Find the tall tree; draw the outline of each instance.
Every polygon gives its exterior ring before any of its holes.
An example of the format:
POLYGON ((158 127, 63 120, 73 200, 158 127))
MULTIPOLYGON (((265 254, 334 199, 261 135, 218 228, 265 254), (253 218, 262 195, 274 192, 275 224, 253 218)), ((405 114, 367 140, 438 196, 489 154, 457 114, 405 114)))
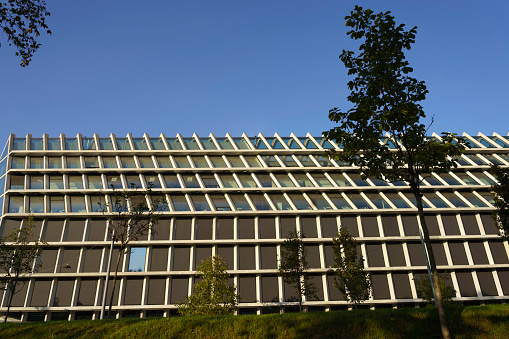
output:
MULTIPOLYGON (((434 297, 428 277, 425 274, 418 279, 415 279, 416 290, 418 297, 422 298, 429 303, 434 302, 434 297)), ((439 281, 442 293, 443 303, 452 303, 452 298, 456 296, 456 290, 446 283, 450 279, 448 274, 445 272, 439 272, 439 281)))
POLYGON ((342 228, 337 237, 333 239, 333 250, 336 264, 332 266, 335 273, 334 282, 334 286, 342 292, 344 301, 353 302, 356 309, 357 304, 369 298, 371 294, 371 280, 369 274, 364 271, 364 260, 362 256, 359 257, 357 251, 358 243, 349 233, 345 228, 342 228))
POLYGON ((493 165, 489 172, 494 175, 498 182, 492 185, 491 190, 493 194, 494 198, 494 204, 496 209, 493 213, 493 217, 499 230, 500 234, 504 239, 509 240, 509 168, 502 168, 497 165, 493 165))
POLYGON ((136 241, 154 231, 154 226, 158 223, 160 215, 159 212, 165 208, 166 204, 163 200, 156 197, 152 194, 151 186, 145 190, 137 188, 133 185, 130 189, 122 190, 115 190, 112 184, 113 194, 112 203, 99 204, 108 221, 108 230, 113 242, 118 247, 118 253, 116 262, 112 289, 109 304, 108 317, 110 317, 113 303, 115 286, 120 262, 122 257, 128 252, 128 246, 131 241, 136 241), (147 204, 147 199, 152 201, 147 204))
POLYGON ((41 32, 45 30, 47 34, 52 34, 46 23, 46 19, 50 14, 46 8, 46 2, 43 0, 10 0, 6 2, 0 2, 0 27, 4 33, 10 46, 14 45, 17 50, 15 54, 21 58, 21 67, 28 66, 34 53, 41 45, 37 40, 41 32))
POLYGON ((226 272, 228 268, 219 255, 215 255, 205 260, 202 260, 200 265, 196 267, 198 273, 197 277, 199 280, 194 286, 194 291, 192 295, 185 298, 184 302, 179 303, 178 314, 185 315, 232 315, 238 303, 240 298, 236 291, 235 287, 229 283, 230 275, 226 272))
POLYGON ((35 261, 42 253, 43 247, 46 243, 37 238, 33 241, 34 234, 35 222, 31 214, 24 221, 21 229, 15 230, 8 235, 0 239, 0 271, 4 273, 0 277, 0 288, 4 290, 8 291, 8 303, 4 321, 6 323, 14 295, 22 290, 32 273, 36 271, 43 263, 35 261))
POLYGON ((443 133, 440 138, 426 136, 429 127, 419 121, 427 116, 419 102, 423 100, 428 92, 424 83, 408 76, 413 70, 405 59, 405 50, 409 50, 415 41, 416 27, 406 31, 403 24, 397 25, 390 12, 376 14, 371 10, 356 6, 350 15, 345 17, 347 27, 352 29, 346 33, 353 39, 362 39, 357 56, 353 51, 343 51, 340 58, 354 79, 347 82, 351 93, 347 98, 354 106, 345 113, 336 107, 329 111, 329 119, 339 125, 323 134, 328 138, 342 145, 343 151, 330 151, 328 156, 360 167, 364 177, 368 176, 390 181, 404 181, 408 183, 414 195, 426 248, 428 253, 434 288, 436 293, 439 317, 443 336, 449 339, 450 335, 443 305, 435 259, 423 211, 422 196, 420 187, 422 176, 432 172, 441 173, 457 165, 451 158, 464 152, 464 142, 451 133, 443 133))
POLYGON ((299 307, 299 311, 302 312, 302 304, 304 296, 309 299, 316 297, 316 286, 311 282, 307 271, 309 267, 306 257, 307 252, 303 244, 302 239, 303 235, 299 232, 291 231, 281 247, 281 256, 279 266, 279 274, 287 284, 295 288, 298 295, 299 307))

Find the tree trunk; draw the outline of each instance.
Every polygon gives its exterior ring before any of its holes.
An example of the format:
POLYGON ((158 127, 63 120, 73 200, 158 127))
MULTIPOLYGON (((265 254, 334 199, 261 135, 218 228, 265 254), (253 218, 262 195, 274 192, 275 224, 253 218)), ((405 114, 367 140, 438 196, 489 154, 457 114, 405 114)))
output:
POLYGON ((117 259, 116 267, 115 269, 113 283, 109 306, 108 313, 108 319, 112 318, 111 317, 112 304, 113 302, 115 289, 117 276, 120 259, 122 255, 123 249, 120 249, 119 252, 117 259))
POLYGON ((424 241, 428 254, 430 267, 432 275, 433 283, 437 305, 441 330, 443 338, 447 339, 451 338, 449 328, 447 322, 445 310, 443 302, 441 288, 440 290, 439 277, 433 251, 431 243, 427 226, 425 221, 423 209, 421 193, 419 188, 413 188, 413 192, 416 199, 419 217, 421 225, 423 232, 424 241))
POLYGON ((9 297, 8 305, 4 321, 5 324, 7 321, 8 316, 12 301, 14 294, 16 284, 14 284, 14 288, 11 288, 9 287, 10 296, 9 297))

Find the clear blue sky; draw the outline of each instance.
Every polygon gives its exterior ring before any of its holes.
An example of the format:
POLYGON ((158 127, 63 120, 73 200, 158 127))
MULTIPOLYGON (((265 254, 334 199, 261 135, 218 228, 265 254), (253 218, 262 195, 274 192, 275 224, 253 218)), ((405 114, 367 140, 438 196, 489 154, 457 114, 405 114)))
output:
POLYGON ((346 36, 344 17, 358 4, 377 12, 390 10, 399 22, 418 27, 417 41, 408 56, 416 78, 425 81, 430 92, 423 105, 428 115, 435 115, 434 132, 500 133, 506 135, 509 131, 508 85, 509 73, 509 0, 473 1, 321 1, 260 1, 171 1, 91 0, 87 1, 47 0, 51 14, 48 23, 54 35, 41 37, 42 45, 28 68, 21 68, 12 48, 7 46, 2 35, 0 54, 0 140, 6 140, 8 133, 58 136, 61 132, 73 137, 80 131, 85 137, 96 133, 106 137, 112 132, 124 137, 127 133, 174 136, 177 132, 189 137, 194 133, 205 137, 211 132, 218 136, 263 133, 268 136, 276 132, 282 135, 311 133, 317 135, 333 126, 327 119, 328 110, 334 106, 349 109, 346 70, 337 57, 343 49, 356 49, 357 45, 346 36))

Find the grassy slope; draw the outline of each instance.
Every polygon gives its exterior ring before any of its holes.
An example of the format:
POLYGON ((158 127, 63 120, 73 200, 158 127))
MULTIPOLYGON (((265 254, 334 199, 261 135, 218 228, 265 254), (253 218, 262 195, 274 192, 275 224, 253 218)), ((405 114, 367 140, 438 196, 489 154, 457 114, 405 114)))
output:
MULTIPOLYGON (((433 308, 425 309, 392 309, 325 312, 294 314, 251 316, 195 317, 184 317, 91 321, 20 323, 0 324, 0 338, 47 338, 52 337, 95 338, 157 338, 161 337, 174 338, 214 338, 237 337, 251 338, 255 337, 268 338, 400 338, 423 338, 440 337, 440 332, 437 326, 438 318, 433 308)), ((467 307, 452 307, 448 309, 448 318, 453 335, 458 338, 507 338, 509 334, 509 304, 467 307)))

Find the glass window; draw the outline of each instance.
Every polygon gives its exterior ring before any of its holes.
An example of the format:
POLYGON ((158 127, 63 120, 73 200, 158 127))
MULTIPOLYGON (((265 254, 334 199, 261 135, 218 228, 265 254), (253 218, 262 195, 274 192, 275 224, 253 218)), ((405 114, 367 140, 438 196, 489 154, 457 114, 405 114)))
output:
POLYGON ((138 157, 138 158, 141 168, 153 168, 155 167, 151 157, 138 157))
POLYGON ((49 138, 48 141, 48 150, 61 150, 60 138, 49 138))
POLYGON ((479 148, 479 146, 478 146, 472 142, 472 141, 465 137, 458 137, 458 139, 463 139, 465 142, 467 149, 470 148, 479 148))
POLYGON ((30 196, 30 212, 33 213, 44 213, 44 197, 42 196, 30 196))
POLYGON ((442 173, 438 175, 442 178, 440 179, 442 179, 450 185, 460 185, 460 182, 459 182, 450 175, 451 174, 446 173, 442 173))
POLYGON ((250 139, 251 143, 253 144, 256 149, 267 149, 267 147, 261 138, 257 137, 253 137, 251 138, 250 139))
POLYGON ((200 148, 195 138, 190 137, 192 138, 183 138, 183 140, 188 150, 200 150, 200 148))
POLYGON ((108 189, 112 188, 115 189, 121 189, 123 188, 122 181, 120 175, 108 175, 107 178, 108 189))
POLYGON ((286 199, 283 194, 269 194, 270 199, 271 199, 275 206, 277 210, 291 210, 292 208, 286 199))
POLYGON ((43 150, 43 142, 42 138, 32 138, 31 141, 31 150, 43 150))
POLYGON ((202 180, 205 186, 205 188, 219 188, 219 185, 213 175, 202 175, 202 180))
MULTIPOLYGON (((299 167, 299 166, 292 156, 288 155, 285 155, 281 156, 277 156, 275 157, 279 157, 282 161, 286 167, 299 167)), ((279 167, 279 163, 277 166, 279 167)))
POLYGON ((364 180, 360 174, 352 173, 348 173, 348 175, 353 182, 358 186, 370 186, 368 182, 364 180))
POLYGON ((62 159, 59 157, 49 157, 48 160, 48 168, 62 168, 62 159))
POLYGON ((225 174, 221 174, 220 177, 224 187, 227 188, 237 188, 239 187, 236 181, 233 176, 234 175, 225 174))
POLYGON ((193 203, 196 211, 210 211, 211 209, 204 195, 191 195, 191 200, 193 203))
MULTIPOLYGON (((404 193, 405 197, 416 207, 417 207, 417 202, 414 195, 409 193, 404 193)), ((431 208, 425 201, 421 199, 423 207, 424 208, 431 208)))
POLYGON ((301 163, 304 167, 314 167, 317 165, 311 160, 312 156, 310 155, 297 155, 296 157, 301 163))
MULTIPOLYGON (((280 163, 276 160, 277 154, 276 156, 268 155, 264 155, 266 156, 262 156, 262 158, 269 168, 270 167, 281 167, 280 163)), ((297 166, 294 160, 293 162, 295 167, 297 167, 297 166)))
POLYGON ((244 195, 240 194, 231 194, 229 195, 235 206, 236 210, 241 211, 247 210, 251 210, 251 208, 244 195))
POLYGON ((72 196, 70 197, 71 203, 71 212, 79 213, 83 213, 87 212, 86 209, 85 199, 84 196, 72 196))
POLYGON ((334 167, 334 166, 330 160, 322 155, 317 155, 319 156, 315 156, 317 160, 320 165, 320 166, 325 167, 334 167))
POLYGON ((179 181, 176 175, 172 174, 170 175, 164 175, 164 178, 166 185, 167 188, 181 188, 180 182, 179 181))
POLYGON ((156 157, 156 159, 158 163, 159 168, 172 168, 173 166, 169 157, 167 156, 162 156, 160 157, 156 157))
POLYGON ((97 175, 98 176, 89 175, 88 178, 88 189, 103 189, 102 183, 101 176, 97 175))
POLYGON ((371 182, 372 181, 374 185, 379 186, 388 186, 388 183, 384 180, 383 180, 376 178, 370 178, 371 182))
POLYGON ((248 144, 246 140, 244 138, 240 137, 241 138, 233 138, 234 141, 239 149, 243 150, 244 149, 250 150, 251 149, 248 144))
POLYGON ((187 174, 189 175, 183 174, 182 177, 185 184, 186 188, 200 188, 199 182, 194 174, 187 174))
POLYGON ((145 138, 133 138, 133 142, 136 150, 148 150, 148 146, 145 138))
POLYGON ((262 167, 262 165, 258 158, 255 156, 244 156, 244 158, 248 163, 250 167, 262 167))
POLYGON ((271 175, 265 174, 258 174, 257 176, 263 188, 264 187, 277 187, 276 185, 270 176, 271 175))
POLYGON ((499 165, 503 164, 503 162, 497 159, 497 158, 490 154, 483 154, 484 159, 485 158, 489 161, 494 164, 498 164, 499 165))
POLYGON ((111 138, 100 138, 99 141, 99 143, 101 150, 113 150, 113 144, 111 138))
POLYGON ((220 156, 209 156, 209 159, 212 163, 215 168, 225 168, 227 167, 226 163, 222 157, 220 156))
POLYGON ((365 199, 359 194, 351 193, 352 194, 347 194, 348 197, 352 202, 358 209, 371 209, 371 207, 365 199))
POLYGON ((31 176, 30 179, 30 189, 44 189, 44 177, 42 176, 31 176))
POLYGON ((239 156, 227 156, 227 158, 230 163, 232 167, 236 168, 241 167, 245 167, 244 163, 242 161, 239 156))
POLYGON ((162 187, 158 177, 157 174, 146 174, 145 177, 146 182, 149 188, 160 188, 162 187))
POLYGON ((388 146, 388 148, 392 149, 396 149, 396 145, 394 143, 392 139, 384 137, 386 138, 381 138, 382 143, 388 146))
POLYGON ((268 143, 270 144, 273 149, 285 149, 283 145, 280 143, 278 139, 273 137, 274 138, 265 138, 268 143))
POLYGON ((120 157, 121 163, 123 168, 136 168, 136 164, 133 157, 120 157))
POLYGON ((378 209, 391 209, 392 207, 384 200, 380 194, 376 193, 366 193, 366 195, 371 201, 378 209))
POLYGON ((57 176, 53 176, 53 175, 49 177, 50 184, 49 188, 52 189, 63 189, 63 178, 61 175, 57 176))
POLYGON ((483 138, 484 137, 478 136, 472 136, 473 139, 477 141, 485 147, 490 148, 495 148, 497 147, 493 145, 483 138))
POLYGON ((40 157, 31 157, 30 160, 30 168, 33 169, 43 169, 44 167, 44 158, 40 157))
POLYGON ((24 211, 24 197, 22 196, 9 196, 9 213, 23 213, 24 211))
POLYGON ((96 157, 84 157, 85 163, 85 167, 88 168, 97 168, 99 167, 98 162, 98 158, 96 157))
POLYGON ((167 138, 167 141, 169 146, 171 150, 181 150, 183 149, 181 144, 178 138, 167 138))
POLYGON ((219 211, 231 211, 231 208, 226 199, 224 196, 225 195, 221 195, 217 194, 218 195, 211 195, 211 198, 216 210, 219 211))
POLYGON ((75 138, 66 138, 65 141, 65 149, 68 150, 77 150, 79 149, 78 144, 78 140, 75 138))
POLYGON ((278 180, 282 187, 295 187, 295 185, 288 175, 286 174, 275 174, 276 179, 278 180))
POLYGON ((81 168, 80 158, 78 157, 67 157, 66 160, 67 168, 81 168))
POLYGON ((439 186, 444 185, 437 179, 431 174, 427 173, 423 173, 422 176, 424 178, 428 185, 437 186, 439 186))
POLYGON ((257 187, 256 183, 252 176, 248 174, 239 174, 238 176, 240 180, 242 183, 243 187, 248 188, 252 188, 257 187))
POLYGON ((317 149, 316 145, 314 144, 310 138, 304 137, 298 137, 299 141, 303 144, 306 149, 317 149))
POLYGON ((471 174, 472 174, 478 179, 485 185, 493 185, 494 183, 494 181, 492 180, 483 173, 479 172, 471 172, 471 174))
POLYGON ((191 157, 193 162, 194 162, 196 168, 209 168, 209 166, 206 160, 203 156, 194 156, 192 157, 191 157))
POLYGON ((202 143, 204 149, 207 150, 217 150, 217 148, 212 138, 200 138, 200 142, 202 143))
POLYGON ((322 148, 327 149, 332 149, 334 148, 330 142, 324 138, 315 138, 315 140, 319 143, 322 148))
POLYGON ((504 160, 509 163, 509 154, 505 153, 498 153, 500 154, 496 154, 504 160))
POLYGON ((126 138, 117 138, 117 146, 118 150, 131 150, 131 147, 128 139, 126 138))
POLYGON ((102 212, 103 208, 107 208, 105 206, 105 200, 104 196, 91 196, 91 206, 92 212, 102 212))
POLYGON ((337 193, 329 193, 327 194, 330 199, 338 209, 351 209, 351 207, 341 194, 337 193))
POLYGON ((385 195, 396 207, 397 208, 408 208, 410 207, 400 195, 396 193, 385 193, 385 195))
POLYGON ((118 165, 115 157, 102 157, 104 168, 118 168, 118 165))
POLYGON ((424 196, 437 208, 448 208, 449 206, 435 193, 425 193, 424 196))
POLYGON ((146 255, 147 249, 146 247, 131 247, 130 251, 128 272, 144 272, 145 270, 146 255))
POLYGON ((453 193, 443 192, 442 195, 450 202, 456 207, 468 207, 457 195, 453 193))
POLYGON ((86 150, 96 150, 96 147, 94 138, 82 138, 83 145, 83 149, 86 150))
POLYGON ((159 138, 150 138, 151 145, 153 150, 166 150, 165 145, 161 137, 159 138))
MULTIPOLYGON (((0 178, 0 196, 5 190, 5 186, 6 176, 4 176, 0 178)), ((3 205, 0 204, 0 210, 2 210, 3 205)))
POLYGON ((301 148, 297 143, 292 137, 284 137, 286 138, 281 138, 286 145, 291 149, 301 149, 301 148))
POLYGON ((65 213, 65 208, 64 197, 62 196, 51 196, 50 199, 50 212, 53 213, 65 213))
POLYGON ((164 195, 151 195, 150 199, 151 198, 153 206, 157 211, 170 211, 166 200, 166 196, 164 195))
POLYGON ((455 172, 454 174, 462 180, 465 184, 470 185, 479 185, 479 183, 466 173, 460 172, 455 172))
POLYGON ((10 189, 16 189, 16 190, 20 189, 24 189, 24 182, 25 176, 23 175, 11 175, 10 178, 10 189))
POLYGON ((321 194, 308 194, 308 196, 316 207, 320 210, 325 210, 332 209, 332 207, 330 205, 326 200, 321 194))
POLYGON ((170 195, 170 200, 173 206, 175 211, 190 211, 190 209, 186 199, 184 195, 170 195))
POLYGON ((25 157, 13 157, 12 160, 12 169, 25 169, 25 157))
POLYGON ((331 182, 326 178, 324 174, 318 173, 313 173, 312 175, 313 179, 317 182, 320 187, 331 187, 333 186, 331 182))
POLYGON ((486 192, 480 191, 482 192, 477 192, 478 194, 491 204, 493 205, 494 203, 494 198, 491 192, 486 192))
POLYGON ((13 150, 26 150, 26 139, 24 138, 15 138, 13 144, 13 150))
POLYGON ((306 174, 302 173, 294 173, 293 176, 297 181, 301 187, 315 187, 315 186, 307 176, 306 174))
POLYGON ((489 207, 483 202, 476 196, 473 193, 469 192, 461 192, 461 195, 467 199, 473 206, 478 207, 489 207))
POLYGON ((83 189, 83 185, 82 176, 70 176, 68 177, 69 183, 69 189, 83 189))
POLYGON ((137 175, 126 175, 126 179, 128 187, 129 188, 140 188, 142 187, 140 177, 137 175))
POLYGON ((222 149, 226 150, 230 150, 234 149, 234 148, 229 139, 225 137, 226 138, 216 138, 216 139, 221 147, 222 149))
POLYGON ((291 199, 298 210, 311 210, 312 208, 306 200, 302 194, 295 193, 297 194, 290 194, 288 195, 290 199, 291 199))
POLYGON ((251 194, 249 195, 257 210, 272 210, 269 204, 265 198, 262 194, 251 194))
POLYGON ((482 159, 477 156, 473 154, 463 154, 464 157, 466 157, 472 161, 477 165, 486 165, 486 162, 482 160, 482 159))
POLYGON ((461 156, 455 156, 451 158, 453 159, 453 160, 457 162, 460 166, 470 166, 472 165, 461 156))
POLYGON ((191 166, 186 156, 174 156, 173 158, 177 166, 177 168, 191 168, 191 166))
POLYGON ((391 181, 391 183, 395 186, 409 186, 403 181, 391 181))

